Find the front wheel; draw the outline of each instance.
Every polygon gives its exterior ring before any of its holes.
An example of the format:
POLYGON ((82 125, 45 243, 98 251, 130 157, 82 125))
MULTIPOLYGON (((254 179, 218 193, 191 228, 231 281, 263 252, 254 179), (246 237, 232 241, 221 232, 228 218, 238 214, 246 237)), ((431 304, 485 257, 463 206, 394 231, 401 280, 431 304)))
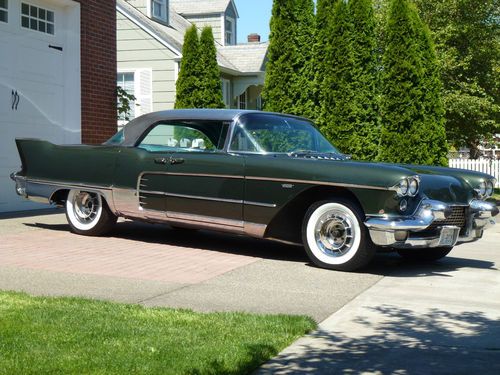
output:
POLYGON ((345 271, 351 271, 361 268, 370 262, 375 254, 376 248, 369 237, 367 230, 363 223, 364 214, 357 205, 346 199, 339 199, 329 201, 321 201, 314 204, 308 209, 303 222, 302 231, 303 242, 307 254, 313 263, 320 267, 330 269, 345 271))
POLYGON ((421 262, 430 262, 438 260, 448 255, 453 248, 454 247, 437 247, 435 248, 413 249, 397 249, 397 253, 405 259, 412 261, 421 262))
POLYGON ((111 211, 101 196, 97 193, 78 190, 70 190, 66 202, 66 216, 72 232, 83 235, 96 236, 102 235, 110 231, 118 219, 111 211))

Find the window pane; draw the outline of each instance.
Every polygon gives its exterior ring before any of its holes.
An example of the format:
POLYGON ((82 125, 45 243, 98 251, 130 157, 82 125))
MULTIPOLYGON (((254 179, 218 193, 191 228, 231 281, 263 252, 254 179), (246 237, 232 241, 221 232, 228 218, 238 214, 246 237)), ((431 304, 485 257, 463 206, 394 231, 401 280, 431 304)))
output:
POLYGON ((46 18, 46 10, 44 9, 39 9, 39 17, 40 19, 45 20, 46 18))
POLYGON ((0 10, 0 21, 4 22, 8 22, 8 15, 6 11, 4 10, 0 10))
POLYGON ((22 26, 26 28, 29 28, 29 18, 24 16, 22 18, 22 26))
POLYGON ((7 9, 7 0, 0 0, 0 8, 7 9))
POLYGON ((30 28, 33 30, 37 30, 37 20, 33 19, 30 19, 30 28))
POLYGON ((42 21, 39 21, 39 31, 44 32, 46 31, 46 23, 42 21))
POLYGON ((47 20, 51 22, 54 22, 54 12, 50 11, 47 11, 47 20))
POLYGON ((22 14, 27 15, 29 15, 29 5, 24 3, 22 3, 22 14))
POLYGON ((47 33, 48 33, 53 35, 54 33, 54 25, 49 23, 47 23, 47 33))
POLYGON ((31 17, 37 17, 37 12, 38 8, 34 6, 30 6, 30 13, 31 17))

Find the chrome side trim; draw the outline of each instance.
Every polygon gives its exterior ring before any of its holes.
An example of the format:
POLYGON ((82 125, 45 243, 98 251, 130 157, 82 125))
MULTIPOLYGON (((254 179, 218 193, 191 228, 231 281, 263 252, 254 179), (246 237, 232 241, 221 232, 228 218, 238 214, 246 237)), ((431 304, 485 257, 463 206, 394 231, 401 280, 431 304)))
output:
POLYGON ((242 228, 244 225, 244 221, 237 220, 227 219, 216 217, 184 213, 180 212, 166 211, 167 218, 172 218, 174 219, 188 221, 192 223, 198 223, 200 222, 205 224, 207 223, 219 226, 233 227, 237 227, 242 228))
POLYGON ((156 171, 144 171, 139 174, 139 180, 141 179, 143 175, 147 174, 164 175, 176 176, 197 177, 205 177, 220 178, 241 179, 245 179, 245 176, 239 175, 233 175, 217 174, 195 173, 170 172, 156 171))
POLYGON ((251 201, 246 201, 246 200, 242 202, 246 205, 260 206, 262 207, 273 208, 277 207, 277 204, 272 203, 266 203, 251 201))
POLYGON ((316 185, 335 186, 355 188, 363 188, 377 190, 391 191, 391 188, 374 186, 342 183, 329 182, 323 181, 304 180, 269 177, 246 176, 246 180, 270 181, 293 183, 298 183, 311 185, 318 184, 316 185))
POLYGON ((81 183, 65 182, 61 182, 48 180, 32 179, 26 179, 26 183, 27 182, 38 184, 42 184, 54 186, 58 186, 72 188, 79 188, 98 189, 102 189, 109 190, 112 188, 111 187, 95 185, 90 185, 81 183))

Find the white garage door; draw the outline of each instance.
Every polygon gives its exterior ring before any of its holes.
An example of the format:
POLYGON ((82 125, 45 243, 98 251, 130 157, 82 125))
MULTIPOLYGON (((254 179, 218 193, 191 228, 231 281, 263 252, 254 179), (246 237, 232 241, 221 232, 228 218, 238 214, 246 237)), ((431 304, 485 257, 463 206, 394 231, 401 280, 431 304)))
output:
POLYGON ((19 170, 21 164, 15 144, 15 138, 40 138, 56 143, 79 143, 81 138, 80 117, 80 75, 79 4, 69 0, 46 0, 42 1, 0 0, 0 187, 0 212, 46 207, 22 199, 15 194, 13 182, 9 178, 10 173, 19 170))

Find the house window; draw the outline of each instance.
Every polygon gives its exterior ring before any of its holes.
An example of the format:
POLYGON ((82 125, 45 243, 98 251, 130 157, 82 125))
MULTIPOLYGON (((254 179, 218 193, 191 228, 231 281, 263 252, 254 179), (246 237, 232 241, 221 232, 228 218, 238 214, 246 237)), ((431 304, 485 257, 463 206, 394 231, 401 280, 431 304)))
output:
POLYGON ((55 30, 54 12, 40 7, 35 6, 25 3, 21 3, 21 24, 23 28, 25 28, 53 35, 55 30))
POLYGON ((246 91, 239 96, 239 109, 246 109, 247 107, 247 98, 246 91))
POLYGON ((167 22, 167 0, 151 0, 151 15, 152 17, 162 21, 167 22))
POLYGON ((225 44, 227 45, 231 45, 235 44, 236 34, 235 25, 235 21, 233 18, 227 17, 225 19, 225 44))
MULTIPOLYGON (((117 85, 127 92, 127 93, 135 96, 135 87, 134 72, 121 72, 117 74, 117 85)), ((136 105, 135 101, 130 102, 130 109, 127 114, 123 113, 119 115, 119 121, 126 121, 126 119, 131 120, 135 117, 135 109, 136 105)))
POLYGON ((231 88, 230 81, 227 79, 222 78, 222 90, 224 105, 225 103, 226 108, 230 108, 231 102, 231 88))
POLYGON ((0 0, 0 22, 8 22, 8 0, 0 0))

